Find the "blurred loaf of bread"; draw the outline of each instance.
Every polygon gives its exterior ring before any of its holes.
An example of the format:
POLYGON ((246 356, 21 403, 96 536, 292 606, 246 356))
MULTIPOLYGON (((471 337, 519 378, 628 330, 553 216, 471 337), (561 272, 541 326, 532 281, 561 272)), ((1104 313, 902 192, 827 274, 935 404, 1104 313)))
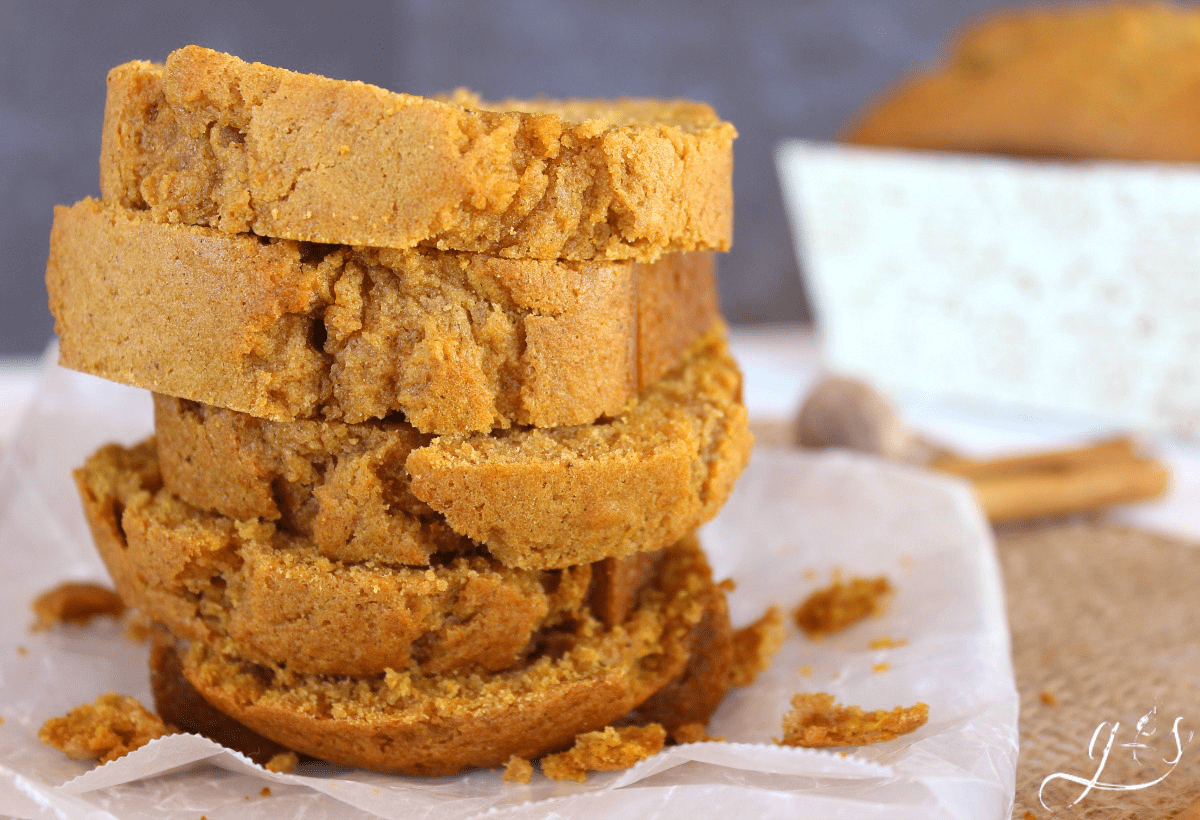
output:
POLYGON ((1200 8, 1155 3, 1083 5, 1010 11, 980 21, 963 32, 939 66, 909 76, 870 105, 849 128, 844 139, 854 144, 1057 158, 1096 158, 1185 162, 1200 159, 1200 113, 1195 104, 1200 87, 1200 8))

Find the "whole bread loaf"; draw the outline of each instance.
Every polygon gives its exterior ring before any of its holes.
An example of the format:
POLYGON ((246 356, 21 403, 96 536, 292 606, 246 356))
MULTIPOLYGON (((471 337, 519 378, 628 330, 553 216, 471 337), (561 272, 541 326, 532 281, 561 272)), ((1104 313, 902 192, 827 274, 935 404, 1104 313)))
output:
POLYGON ((277 420, 320 417, 356 422, 397 412, 425 432, 483 431, 515 424, 545 426, 586 423, 621 410, 641 389, 678 364, 688 345, 718 318, 712 254, 671 254, 654 263, 514 260, 442 251, 332 248, 153 222, 147 215, 86 199, 70 208, 56 208, 46 280, 60 341, 60 363, 101 377, 277 420))
POLYGON ((1194 162, 1200 159, 1200 120, 1194 104, 1200 81, 1200 9, 1185 5, 1150 3, 1080 4, 1006 12, 983 20, 966 30, 942 64, 912 76, 871 105, 847 131, 846 140, 857 144, 1046 157, 1097 158, 1194 162))
POLYGON ((313 242, 403 248, 419 244, 519 258, 560 259, 653 259, 670 250, 727 250, 732 236, 732 143, 737 132, 706 105, 685 101, 507 101, 491 105, 463 92, 447 102, 394 93, 369 85, 295 73, 189 45, 169 55, 164 66, 134 61, 110 71, 102 144, 101 189, 104 198, 129 209, 147 209, 155 219, 313 242))

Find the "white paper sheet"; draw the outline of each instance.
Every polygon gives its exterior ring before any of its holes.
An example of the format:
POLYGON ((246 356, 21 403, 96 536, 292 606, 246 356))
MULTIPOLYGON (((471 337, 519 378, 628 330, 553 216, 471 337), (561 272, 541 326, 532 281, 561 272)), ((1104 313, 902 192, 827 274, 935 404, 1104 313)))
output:
POLYGON ((33 406, 0 464, 0 541, 6 561, 0 587, 0 813, 21 817, 307 817, 464 818, 491 811, 496 817, 684 817, 688 816, 1002 818, 1010 812, 1016 759, 1017 705, 999 574, 989 530, 966 486, 907 468, 848 455, 811 456, 759 449, 724 511, 702 534, 715 570, 738 584, 730 599, 735 626, 751 621, 773 601, 790 608, 829 580, 833 568, 857 575, 886 574, 898 590, 886 614, 819 642, 807 641, 795 627, 769 670, 753 686, 731 693, 708 728, 729 741, 673 747, 625 772, 595 774, 586 785, 550 782, 537 773, 529 786, 503 784, 494 770, 443 778, 385 776, 311 763, 290 775, 271 774, 201 737, 171 735, 98 769, 69 759, 35 739, 41 723, 111 689, 149 701, 145 646, 128 641, 122 625, 106 622, 30 634, 30 603, 37 594, 65 580, 106 579, 82 519, 69 471, 105 440, 133 442, 151 431, 149 395, 48 366, 33 406), (875 709, 928 702, 930 722, 909 736, 844 756, 834 752, 782 748, 770 744, 796 691, 831 691, 841 702, 875 709), (869 650, 869 641, 883 636, 908 642, 897 649, 869 650))

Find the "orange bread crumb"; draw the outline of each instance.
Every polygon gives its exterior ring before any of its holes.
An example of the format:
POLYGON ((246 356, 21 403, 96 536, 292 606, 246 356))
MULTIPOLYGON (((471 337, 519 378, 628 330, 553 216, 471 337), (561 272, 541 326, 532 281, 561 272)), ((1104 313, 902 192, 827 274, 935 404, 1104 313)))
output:
POLYGON ((904 639, 894 639, 886 636, 871 640, 868 646, 870 650, 878 650, 903 647, 909 643, 904 639))
POLYGON ((1043 690, 1040 694, 1040 700, 1044 705, 1055 706, 1058 704, 1058 699, 1053 693, 1048 690, 1043 690))
POLYGON ((32 607, 37 620, 34 629, 39 630, 47 629, 58 623, 86 624, 97 616, 120 617, 125 609, 125 604, 111 588, 93 583, 66 582, 44 593, 35 600, 32 607))
POLYGON ((532 775, 532 765, 529 760, 513 754, 507 761, 503 774, 503 781, 508 782, 526 784, 530 783, 532 775))
POLYGON ((776 742, 780 745, 807 747, 855 746, 888 741, 919 728, 928 720, 928 707, 924 702, 908 707, 897 707, 891 711, 883 710, 866 711, 856 706, 839 706, 829 693, 798 693, 791 699, 792 711, 785 715, 783 721, 783 739, 776 742))
POLYGON ((94 704, 83 704, 62 717, 50 718, 37 733, 41 741, 62 751, 74 760, 98 759, 100 763, 106 763, 122 756, 171 731, 163 721, 134 698, 110 692, 99 697, 94 704))
POLYGON ((666 731, 659 723, 642 726, 607 727, 603 730, 586 733, 576 737, 575 745, 567 751, 542 758, 542 770, 545 775, 554 780, 572 780, 585 783, 588 771, 605 771, 625 769, 661 750, 666 740, 666 731))
POLYGON ((295 770, 299 762, 299 758, 297 754, 289 751, 277 753, 269 759, 265 765, 267 770, 277 773, 291 773, 295 770))
POLYGON ((773 604, 758 620, 748 626, 736 631, 733 637, 733 663, 730 673, 729 686, 734 687, 748 686, 755 680, 760 672, 766 669, 781 646, 785 637, 782 610, 773 604))
POLYGON ((818 637, 841 630, 865 618, 880 613, 884 598, 892 592, 892 588, 885 576, 869 579, 854 577, 847 583, 843 583, 839 572, 835 571, 832 584, 828 587, 814 592, 794 612, 796 623, 811 637, 818 637))

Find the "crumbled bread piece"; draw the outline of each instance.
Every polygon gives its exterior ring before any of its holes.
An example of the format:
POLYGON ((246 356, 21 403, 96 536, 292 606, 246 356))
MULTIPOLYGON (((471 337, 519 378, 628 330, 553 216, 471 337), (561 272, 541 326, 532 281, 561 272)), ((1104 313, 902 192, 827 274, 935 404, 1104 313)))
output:
POLYGON ((716 742, 723 741, 724 737, 717 737, 708 735, 706 726, 701 723, 689 723, 678 727, 670 732, 670 737, 673 742, 680 745, 689 743, 706 742, 716 742))
POLYGON ((750 685, 757 677, 759 673, 766 669, 782 644, 785 636, 782 610, 777 605, 773 605, 757 620, 748 626, 736 631, 733 637, 733 662, 730 672, 729 687, 740 687, 750 685))
POLYGON ((153 626, 153 621, 145 614, 138 610, 128 622, 126 633, 126 638, 132 642, 139 643, 147 642, 150 639, 153 626))
POLYGON ((28 648, 23 645, 18 645, 16 649, 19 656, 23 657, 27 656, 28 652, 28 648))
POLYGON ((298 765, 299 761, 298 755, 294 752, 278 752, 270 758, 264 766, 269 771, 277 773, 289 773, 294 772, 298 765))
POLYGON ((526 784, 530 783, 532 775, 532 765, 529 760, 513 754, 507 761, 503 774, 503 781, 508 782, 522 784, 526 784))
POLYGON ((1040 694, 1040 699, 1043 704, 1050 706, 1056 706, 1058 703, 1057 697, 1053 693, 1048 690, 1043 690, 1040 694))
POLYGON ((891 711, 879 710, 868 712, 857 706, 838 706, 829 693, 797 693, 791 700, 792 710, 783 717, 783 739, 775 741, 780 745, 810 747, 855 746, 888 741, 919 728, 928 720, 928 706, 924 702, 908 707, 897 707, 891 711))
POLYGON ((835 571, 832 584, 828 587, 814 592, 794 612, 796 623, 811 637, 817 637, 841 630, 867 617, 880 613, 884 598, 892 592, 892 587, 885 576, 872 579, 854 577, 847 583, 843 583, 839 572, 835 571))
POLYGON ((903 639, 894 639, 886 636, 871 640, 868 646, 872 650, 878 650, 903 647, 907 645, 907 640, 903 639))
POLYGON ((71 758, 82 760, 98 758, 100 763, 106 763, 122 756, 172 731, 158 716, 148 710, 134 698, 110 692, 99 697, 94 704, 84 704, 62 717, 52 718, 43 725, 38 734, 41 741, 62 751, 71 758))
POLYGON ((799 670, 799 674, 804 677, 811 677, 813 674, 813 668, 809 665, 803 665, 799 670))
POLYGON ((83 625, 98 616, 120 617, 125 610, 125 604, 112 588, 92 583, 66 582, 40 595, 31 606, 37 618, 34 630, 45 630, 60 622, 83 625))
POLYGON ((878 675, 883 674, 890 670, 890 662, 883 662, 877 663, 872 666, 872 673, 878 675))
POLYGON ((541 764, 544 775, 554 780, 573 780, 579 782, 586 782, 588 771, 608 771, 628 768, 639 761, 655 754, 662 749, 666 739, 666 730, 659 723, 642 726, 607 727, 603 730, 577 735, 575 744, 570 750, 543 758, 541 764))

